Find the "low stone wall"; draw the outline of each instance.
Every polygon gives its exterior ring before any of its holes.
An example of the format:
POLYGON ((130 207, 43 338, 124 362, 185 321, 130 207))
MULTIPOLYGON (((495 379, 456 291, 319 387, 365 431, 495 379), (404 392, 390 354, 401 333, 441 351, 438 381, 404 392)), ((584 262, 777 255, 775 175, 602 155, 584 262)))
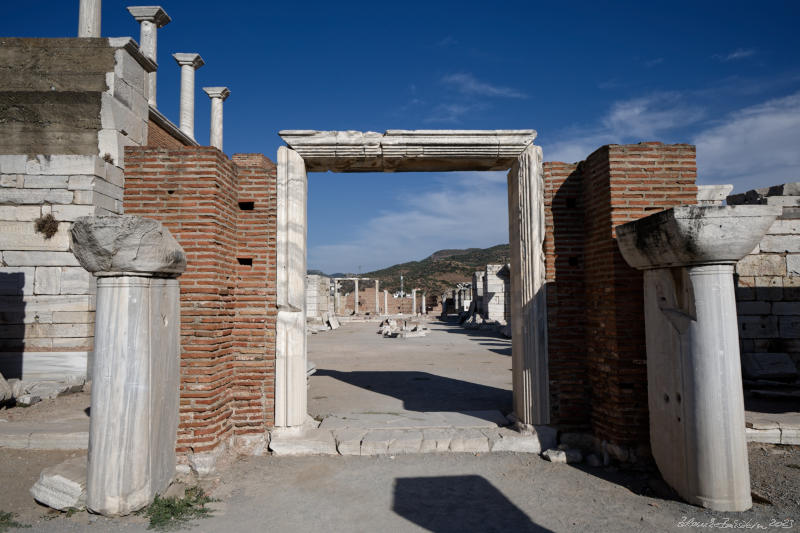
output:
MULTIPOLYGON (((800 368, 800 181, 751 191, 727 197, 728 205, 748 205, 761 204, 783 206, 783 213, 772 225, 757 247, 736 265, 736 291, 741 348, 746 376, 750 369, 763 368, 766 377, 781 373, 780 368, 775 368, 776 358, 769 354, 788 354, 796 368, 800 368)), ((782 364, 783 372, 788 369, 782 364)))

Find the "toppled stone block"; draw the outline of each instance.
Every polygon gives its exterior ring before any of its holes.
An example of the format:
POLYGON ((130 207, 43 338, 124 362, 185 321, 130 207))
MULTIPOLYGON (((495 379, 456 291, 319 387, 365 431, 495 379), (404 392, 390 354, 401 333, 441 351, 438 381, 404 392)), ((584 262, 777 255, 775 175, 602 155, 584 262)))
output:
POLYGON ((6 402, 10 400, 14 397, 13 392, 13 388, 6 380, 0 372, 0 403, 6 402))
POLYGON ((572 449, 563 450, 553 449, 548 449, 542 454, 544 458, 553 463, 559 463, 563 464, 574 463, 580 463, 583 458, 580 450, 572 449))
POLYGON ((40 402, 41 398, 38 396, 30 394, 25 394, 16 398, 16 404, 19 406, 28 407, 35 404, 40 402))
POLYGON ((160 222, 135 216, 116 216, 78 217, 71 229, 72 241, 70 247, 81 265, 89 272, 135 272, 158 273, 178 275, 186 269, 186 257, 182 248, 170 233, 160 222))
POLYGON ((58 465, 44 469, 30 491, 35 500, 54 509, 62 511, 69 509, 85 509, 86 499, 87 457, 83 456, 66 460, 58 465))
POLYGON ((335 330, 339 328, 340 324, 338 320, 334 314, 330 314, 328 318, 328 325, 330 326, 331 330, 335 330))

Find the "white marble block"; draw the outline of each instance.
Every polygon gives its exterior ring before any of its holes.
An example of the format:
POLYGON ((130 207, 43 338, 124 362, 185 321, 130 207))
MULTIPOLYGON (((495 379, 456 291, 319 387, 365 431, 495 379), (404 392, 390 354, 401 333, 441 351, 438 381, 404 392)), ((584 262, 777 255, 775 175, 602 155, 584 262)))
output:
POLYGON ((782 210, 770 206, 685 206, 669 210, 617 227, 619 248, 629 265, 644 271, 644 300, 646 332, 649 414, 652 454, 664 479, 688 502, 719 511, 744 511, 752 506, 745 434, 745 423, 736 308, 733 280, 734 264, 752 249, 782 210))
POLYGON ((72 231, 72 247, 83 266, 97 277, 96 327, 92 393, 87 486, 87 506, 91 511, 105 515, 125 515, 144 507, 153 501, 154 495, 167 489, 175 471, 175 447, 178 422, 180 349, 179 283, 177 279, 186 264, 183 250, 159 223, 131 217, 88 217, 79 219, 72 231), (137 244, 128 240, 130 228, 149 227, 148 237, 137 244), (143 263, 132 258, 130 246, 138 247, 147 259, 143 263), (112 236, 114 227, 121 233, 118 239, 112 236), (114 225, 111 218, 125 219, 114 225), (140 270, 145 265, 152 270, 148 272, 140 270), (139 271, 124 270, 125 266, 139 271))

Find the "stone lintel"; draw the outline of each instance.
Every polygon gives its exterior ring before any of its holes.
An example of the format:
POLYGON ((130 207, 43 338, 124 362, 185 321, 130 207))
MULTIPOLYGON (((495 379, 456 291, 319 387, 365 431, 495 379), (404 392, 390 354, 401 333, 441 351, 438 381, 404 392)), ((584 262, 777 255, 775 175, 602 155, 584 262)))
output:
POLYGON ((130 6, 126 8, 132 16, 139 22, 153 22, 159 29, 171 22, 171 18, 161 6, 130 6))
POLYGON ((352 131, 283 130, 278 133, 284 141, 304 159, 308 171, 358 172, 508 170, 527 146, 531 145, 536 136, 535 130, 388 130, 384 133, 352 131))
POLYGON ((624 258, 630 266, 639 269, 652 269, 694 265, 735 263, 752 251, 782 210, 779 206, 755 205, 734 206, 680 206, 616 227, 616 233, 619 247, 624 258))
POLYGON ((116 38, 109 38, 108 41, 111 47, 116 48, 123 49, 129 53, 137 63, 139 63, 146 72, 151 73, 157 71, 157 63, 143 54, 137 42, 132 37, 120 37, 116 38))
POLYGON ((174 53, 173 57, 179 65, 183 66, 185 65, 192 66, 196 70, 204 65, 204 61, 201 56, 197 53, 174 53))
POLYGON ((203 91, 211 98, 219 98, 224 101, 230 96, 230 90, 226 87, 203 87, 203 91))

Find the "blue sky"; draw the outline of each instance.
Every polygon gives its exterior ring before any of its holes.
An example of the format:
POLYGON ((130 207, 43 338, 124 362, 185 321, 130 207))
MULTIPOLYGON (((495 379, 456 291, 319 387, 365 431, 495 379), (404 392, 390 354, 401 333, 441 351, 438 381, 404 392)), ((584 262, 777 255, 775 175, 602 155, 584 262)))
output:
MULTIPOLYGON (((174 21, 159 32, 159 110, 178 122, 179 68, 169 55, 174 52, 199 52, 207 63, 197 73, 196 133, 201 144, 208 141, 209 104, 201 86, 228 85, 233 93, 225 105, 225 152, 262 152, 273 158, 280 141, 279 129, 482 129, 535 128, 546 160, 578 161, 603 144, 647 141, 688 142, 698 145, 699 183, 733 183, 738 191, 800 179, 800 2, 619 2, 609 6, 599 2, 481 2, 461 1, 345 2, 161 1, 174 21)), ((309 219, 309 267, 328 271, 366 271, 403 261, 421 259, 440 248, 483 247, 507 241, 505 177, 497 173, 407 174, 326 174, 310 174, 309 219)), ((77 26, 77 0, 4 2, 0 36, 74 36, 77 26)), ((138 35, 138 26, 124 8, 129 2, 104 1, 103 36, 138 35)))

